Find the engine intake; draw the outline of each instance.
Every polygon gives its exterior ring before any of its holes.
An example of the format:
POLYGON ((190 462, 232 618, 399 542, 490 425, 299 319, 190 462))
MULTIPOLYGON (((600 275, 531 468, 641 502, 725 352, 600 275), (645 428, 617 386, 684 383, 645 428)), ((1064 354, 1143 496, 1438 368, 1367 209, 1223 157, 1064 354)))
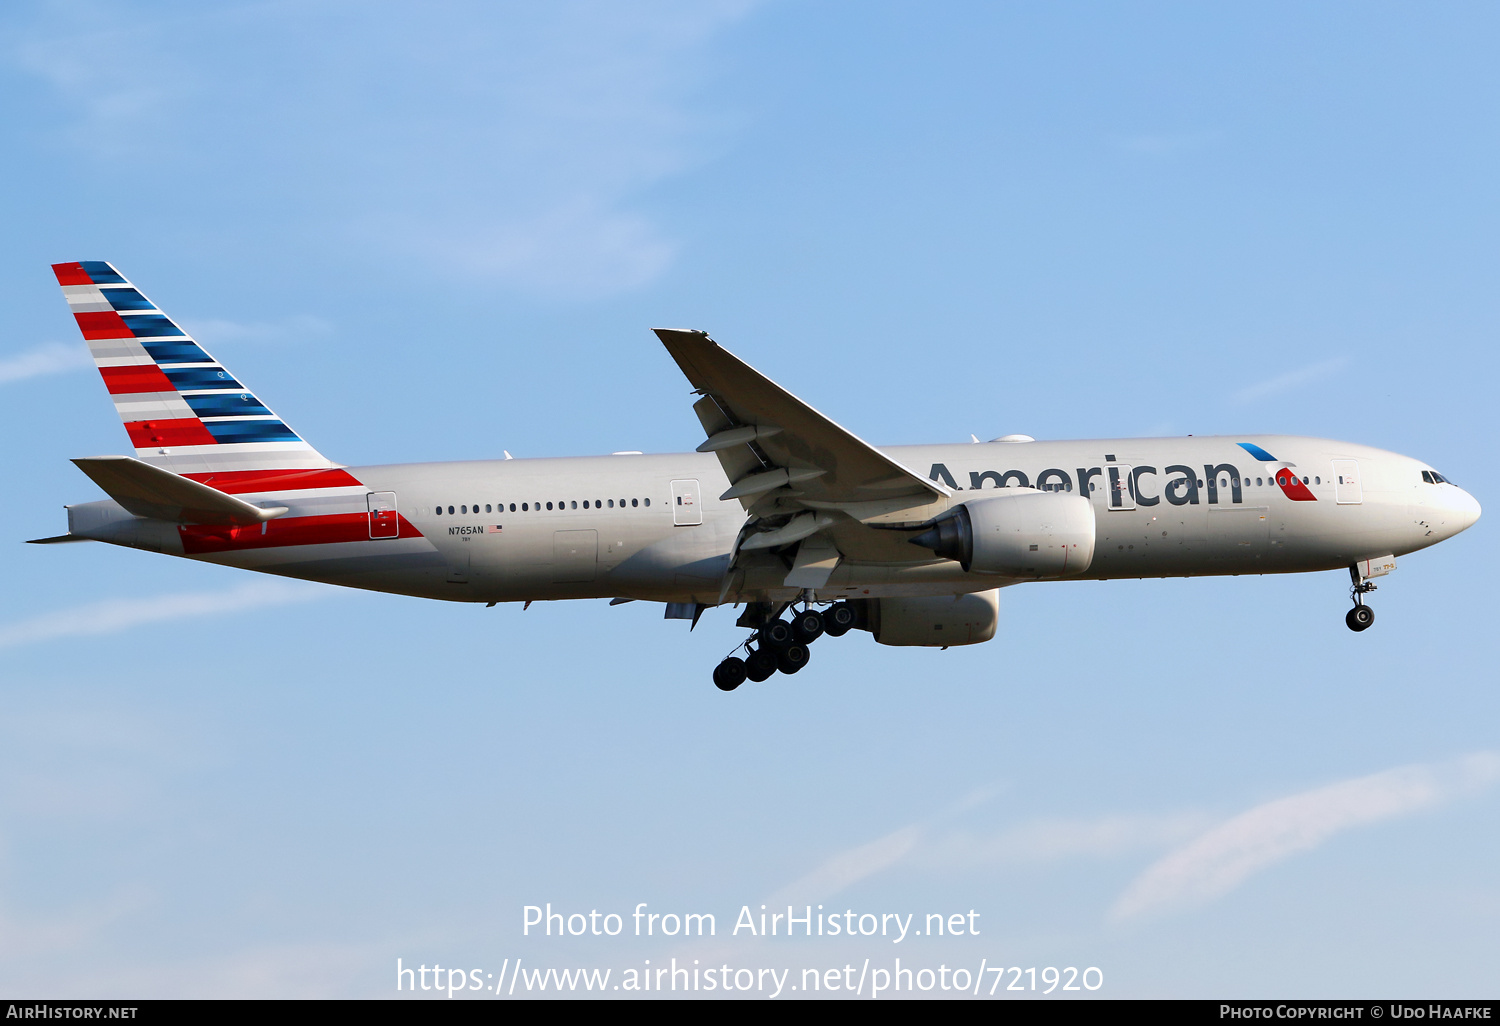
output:
POLYGON ((911 543, 958 562, 965 572, 1032 578, 1062 577, 1085 572, 1091 563, 1095 544, 1095 521, 1091 502, 1080 495, 1024 489, 1006 489, 1006 494, 964 503, 928 523, 922 532, 908 539, 911 543))

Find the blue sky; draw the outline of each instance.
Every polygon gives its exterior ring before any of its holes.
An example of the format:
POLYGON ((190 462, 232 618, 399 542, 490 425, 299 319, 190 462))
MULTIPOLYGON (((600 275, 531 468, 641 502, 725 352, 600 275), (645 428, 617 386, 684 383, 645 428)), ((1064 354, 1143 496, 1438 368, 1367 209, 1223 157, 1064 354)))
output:
POLYGON ((1034 585, 1004 592, 997 640, 945 653, 881 649, 864 633, 816 646, 807 672, 724 696, 706 678, 741 633, 712 611, 692 634, 645 603, 474 608, 302 586, 105 546, 23 547, 63 528, 62 504, 97 497, 67 458, 122 451, 125 440, 46 266, 75 258, 112 260, 322 451, 347 464, 691 448, 700 439, 686 384, 648 328, 696 326, 877 445, 1021 433, 1051 438, 1264 431, 1346 438, 1422 457, 1492 506, 1498 221, 1496 11, 1485 4, 1256 4, 394 4, 357 3, 14 3, 0 15, 1 413, 10 443, 0 533, 0 991, 31 996, 390 995, 395 960, 498 971, 502 961, 623 968, 673 958, 801 968, 904 955, 920 964, 1100 967, 1106 996, 1494 996, 1500 917, 1500 720, 1484 583, 1496 552, 1489 519, 1382 580, 1373 631, 1346 631, 1344 575, 1034 585), (723 937, 740 907, 776 900, 877 912, 981 911, 981 936, 882 943, 723 937), (520 936, 523 905, 715 912, 722 935, 711 942, 520 936))

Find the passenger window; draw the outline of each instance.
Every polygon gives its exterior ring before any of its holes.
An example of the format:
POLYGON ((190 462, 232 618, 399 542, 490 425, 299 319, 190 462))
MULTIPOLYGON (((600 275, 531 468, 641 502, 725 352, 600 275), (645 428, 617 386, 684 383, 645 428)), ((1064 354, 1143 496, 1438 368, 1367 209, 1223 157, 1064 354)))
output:
POLYGON ((614 508, 615 504, 615 500, 611 498, 608 502, 608 508, 614 508))
POLYGON ((1318 476, 1314 476, 1314 484, 1321 484, 1321 478, 1318 476))
POLYGON ((522 511, 528 511, 529 509, 528 503, 522 502, 521 507, 522 511))
POLYGON ((576 500, 571 502, 571 509, 578 509, 578 504, 576 500))
POLYGON ((639 503, 638 499, 632 499, 630 504, 634 507, 638 507, 639 503))
POLYGON ((454 508, 451 504, 447 507, 447 511, 449 515, 454 515, 454 508))
POLYGON ((650 505, 650 501, 649 497, 644 499, 644 505, 647 507, 651 506, 650 505))
POLYGON ((465 514, 469 511, 466 505, 460 505, 460 513, 465 514))
POLYGON ((547 502, 546 507, 549 511, 553 509, 553 503, 551 502, 547 502))
POLYGON ((442 515, 443 511, 441 505, 436 508, 436 515, 442 515))

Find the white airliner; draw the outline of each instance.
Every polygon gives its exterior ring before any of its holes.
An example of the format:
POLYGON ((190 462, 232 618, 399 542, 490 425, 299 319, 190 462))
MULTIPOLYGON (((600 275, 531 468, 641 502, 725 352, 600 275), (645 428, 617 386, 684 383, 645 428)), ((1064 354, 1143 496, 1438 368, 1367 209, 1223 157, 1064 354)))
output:
POLYGON ((693 405, 706 437, 695 452, 348 467, 329 460, 309 445, 107 262, 54 264, 55 272, 136 452, 73 460, 111 498, 68 506, 69 533, 38 543, 93 540, 297 578, 427 598, 472 602, 607 598, 665 602, 667 617, 696 620, 709 606, 744 605, 737 624, 753 633, 712 675, 721 690, 803 668, 813 640, 865 628, 883 645, 947 647, 985 642, 996 633, 999 588, 1028 581, 1287 573, 1347 568, 1353 582, 1348 627, 1362 632, 1374 619, 1363 598, 1402 556, 1469 528, 1481 514, 1477 500, 1417 459, 1351 443, 1280 435, 1055 441, 1012 435, 984 443, 873 448, 694 330, 656 330, 700 398, 693 405))

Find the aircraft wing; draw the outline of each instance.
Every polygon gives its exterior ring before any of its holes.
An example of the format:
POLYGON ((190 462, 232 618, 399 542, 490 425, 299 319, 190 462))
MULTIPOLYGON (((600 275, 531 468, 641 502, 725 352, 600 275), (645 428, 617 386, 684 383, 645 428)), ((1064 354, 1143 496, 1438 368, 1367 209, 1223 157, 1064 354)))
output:
POLYGON ((925 479, 882 453, 720 347, 703 331, 655 328, 655 332, 696 390, 704 396, 693 406, 709 437, 697 450, 717 452, 732 485, 721 498, 738 498, 749 512, 760 513, 776 508, 844 509, 849 512, 874 507, 894 508, 925 505, 951 493, 941 485, 925 479))

